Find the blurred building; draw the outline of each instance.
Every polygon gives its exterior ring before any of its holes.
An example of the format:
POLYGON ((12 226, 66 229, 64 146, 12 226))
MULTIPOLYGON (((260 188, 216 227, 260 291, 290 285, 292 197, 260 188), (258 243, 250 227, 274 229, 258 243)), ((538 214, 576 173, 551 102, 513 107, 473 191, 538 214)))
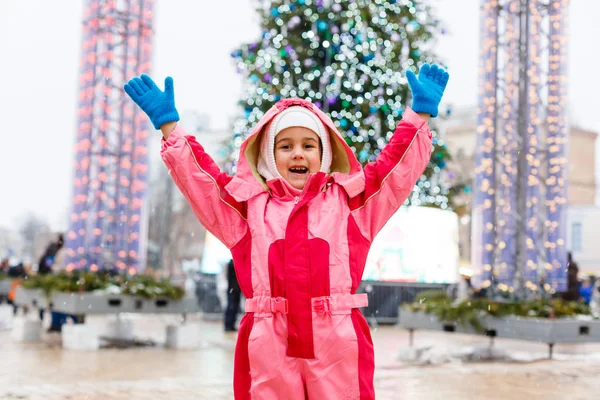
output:
POLYGON ((17 231, 9 229, 4 227, 0 227, 0 259, 3 259, 13 257, 17 257, 21 258, 24 246, 24 242, 21 236, 17 231))
MULTIPOLYGON (((156 138, 151 140, 149 200, 149 224, 148 267, 160 271, 163 275, 176 276, 181 275, 183 262, 187 260, 199 260, 202 256, 206 231, 197 219, 188 203, 174 183, 160 157, 161 133, 156 131, 156 138)), ((224 130, 213 130, 210 126, 210 119, 207 115, 193 111, 182 111, 179 123, 189 135, 193 135, 220 167, 226 158, 224 142, 231 137, 230 133, 224 130)))
MULTIPOLYGON (((574 258, 583 274, 593 273, 600 276, 600 246, 596 245, 597 238, 600 237, 600 209, 597 205, 597 201, 596 164, 596 142, 598 134, 572 126, 570 132, 569 144, 568 201, 569 207, 567 215, 567 249, 573 253, 574 258)), ((454 183, 464 183, 470 186, 473 181, 473 167, 475 143, 476 117, 475 109, 464 109, 456 111, 451 118, 440 122, 440 132, 446 141, 453 160, 447 164, 454 183)), ((471 250, 470 210, 471 196, 469 192, 458 197, 455 201, 463 212, 459 212, 461 222, 459 231, 461 260, 466 261, 470 260, 471 250)))
POLYGON ((580 276, 592 274, 596 276, 600 276, 600 246, 598 246, 598 238, 600 238, 600 207, 584 205, 574 205, 569 207, 568 214, 567 241, 568 249, 573 253, 573 258, 578 265, 580 272, 580 276))

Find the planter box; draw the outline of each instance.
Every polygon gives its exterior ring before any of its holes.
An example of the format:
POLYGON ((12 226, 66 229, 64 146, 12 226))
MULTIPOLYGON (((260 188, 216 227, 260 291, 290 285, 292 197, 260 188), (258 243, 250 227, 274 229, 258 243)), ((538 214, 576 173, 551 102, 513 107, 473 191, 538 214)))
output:
POLYGON ((160 298, 151 300, 125 295, 62 293, 54 293, 52 297, 53 306, 53 310, 65 313, 78 315, 93 314, 132 313, 191 313, 200 311, 196 298, 185 298, 181 300, 161 299, 160 298))
POLYGON ((5 329, 9 329, 12 327, 13 319, 14 321, 13 307, 12 305, 4 304, 0 304, 0 331, 5 329))
POLYGON ((400 325, 408 329, 423 329, 474 334, 483 334, 498 337, 534 341, 551 344, 562 343, 575 343, 600 342, 600 320, 585 321, 574 319, 550 319, 519 317, 514 316, 502 318, 486 317, 479 319, 486 330, 484 333, 478 332, 468 325, 464 327, 457 323, 439 321, 436 316, 422 312, 414 312, 402 308, 400 315, 400 325))
POLYGON ((91 351, 99 350, 100 344, 99 337, 94 327, 86 324, 65 324, 62 328, 62 332, 61 336, 63 348, 68 350, 91 351))
POLYGON ((30 319, 26 317, 18 317, 13 321, 13 325, 11 333, 11 339, 16 342, 41 342, 42 322, 38 319, 30 319))
POLYGON ((51 304, 48 300, 45 295, 41 289, 25 289, 21 287, 17 287, 15 295, 15 299, 14 301, 16 305, 20 306, 35 307, 33 308, 45 309, 50 308, 51 304))
POLYGON ((143 312, 157 313, 186 314, 200 312, 200 307, 197 299, 195 297, 191 298, 183 298, 178 300, 159 298, 151 300, 144 300, 144 306, 147 311, 143 312))
MULTIPOLYGON (((414 312, 407 310, 401 308, 399 319, 399 324, 405 328, 410 329, 442 330, 444 330, 444 324, 442 324, 435 315, 425 313, 420 311, 414 312)), ((455 327, 455 323, 447 323, 453 327, 455 327)))
POLYGON ((487 328, 495 331, 498 337, 502 337, 527 340, 538 341, 546 343, 575 343, 600 342, 600 320, 594 320, 587 321, 570 318, 558 319, 529 318, 525 317, 516 317, 496 318, 488 317, 483 320, 484 324, 487 328))
POLYGON ((82 293, 84 294, 74 293, 53 293, 52 297, 53 307, 54 311, 77 315, 96 314, 105 314, 130 312, 139 312, 136 308, 136 299, 130 296, 120 295, 98 294, 82 293))
POLYGON ((4 280, 0 280, 0 296, 3 295, 5 296, 9 294, 10 288, 12 283, 12 279, 2 279, 4 280))

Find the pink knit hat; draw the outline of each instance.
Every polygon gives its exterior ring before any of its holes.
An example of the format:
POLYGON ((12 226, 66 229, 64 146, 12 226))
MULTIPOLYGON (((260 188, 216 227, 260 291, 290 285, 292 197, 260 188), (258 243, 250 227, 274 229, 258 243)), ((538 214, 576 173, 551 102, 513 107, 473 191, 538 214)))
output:
POLYGON ((281 176, 277 170, 275 159, 274 150, 275 139, 278 133, 287 128, 294 127, 303 127, 311 130, 319 136, 322 145, 321 166, 320 172, 330 173, 332 158, 332 152, 330 140, 327 130, 321 121, 314 113, 302 106, 293 106, 286 109, 276 116, 268 127, 262 139, 259 157, 257 167, 258 172, 267 180, 273 179, 281 176))

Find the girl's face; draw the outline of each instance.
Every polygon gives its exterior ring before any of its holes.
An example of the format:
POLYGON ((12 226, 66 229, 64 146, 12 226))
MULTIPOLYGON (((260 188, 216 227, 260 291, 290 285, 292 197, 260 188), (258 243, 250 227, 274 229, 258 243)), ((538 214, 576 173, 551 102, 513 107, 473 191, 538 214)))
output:
POLYGON ((320 140, 317 134, 309 129, 301 127, 290 127, 280 132, 275 138, 275 156, 276 166, 279 173, 290 185, 297 189, 302 190, 310 174, 319 172, 321 165, 321 159, 320 140))

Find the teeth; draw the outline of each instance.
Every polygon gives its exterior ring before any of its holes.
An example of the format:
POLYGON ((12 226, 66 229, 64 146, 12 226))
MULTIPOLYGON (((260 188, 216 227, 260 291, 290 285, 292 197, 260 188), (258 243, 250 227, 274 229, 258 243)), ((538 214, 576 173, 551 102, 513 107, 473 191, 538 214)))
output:
POLYGON ((289 171, 296 172, 306 172, 307 170, 307 168, 303 167, 294 167, 289 169, 291 170, 289 171))

